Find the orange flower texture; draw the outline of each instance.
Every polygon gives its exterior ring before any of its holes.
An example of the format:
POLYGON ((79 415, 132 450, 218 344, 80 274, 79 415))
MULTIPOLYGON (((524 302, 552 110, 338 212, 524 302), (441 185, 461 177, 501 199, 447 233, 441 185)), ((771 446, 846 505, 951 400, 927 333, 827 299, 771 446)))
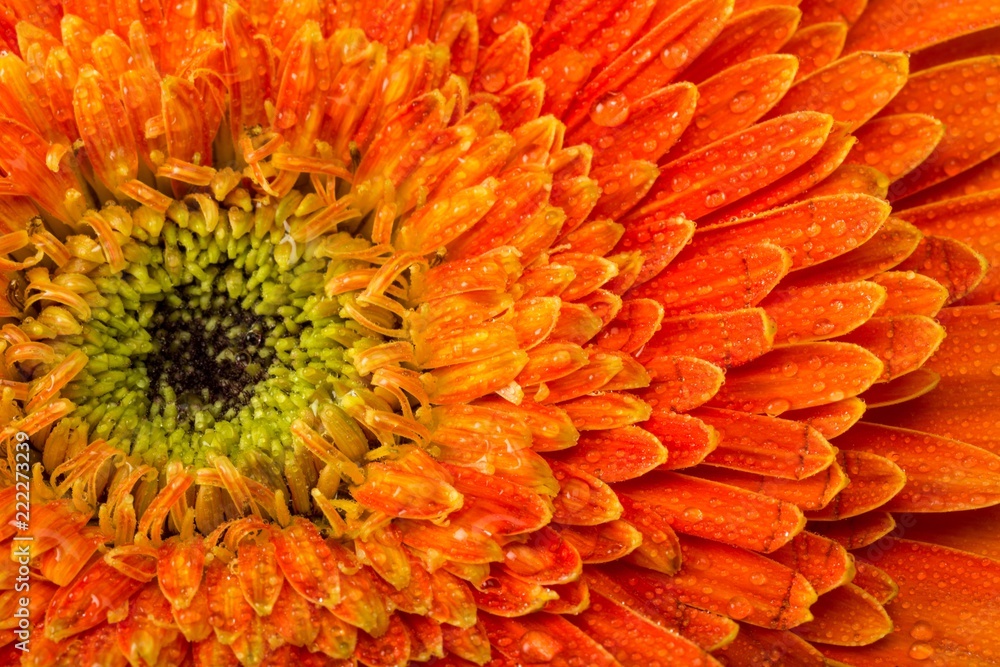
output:
POLYGON ((0 665, 27 667, 407 667, 999 666, 1000 652, 1000 3, 988 0, 0 0, 0 665))

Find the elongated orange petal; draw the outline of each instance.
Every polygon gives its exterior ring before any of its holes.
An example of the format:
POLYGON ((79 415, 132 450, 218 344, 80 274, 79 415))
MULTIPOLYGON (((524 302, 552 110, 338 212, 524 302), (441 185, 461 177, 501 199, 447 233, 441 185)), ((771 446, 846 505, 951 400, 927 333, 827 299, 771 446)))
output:
POLYGON ((654 434, 667 449, 668 457, 663 469, 681 469, 700 463, 718 445, 719 435, 717 431, 696 417, 671 411, 668 406, 655 407, 650 420, 642 424, 643 428, 654 434))
POLYGON ((884 407, 897 404, 917 398, 935 389, 940 381, 940 375, 928 369, 921 368, 889 382, 875 385, 860 396, 870 408, 884 407))
POLYGON ((850 282, 781 289, 776 289, 760 304, 776 324, 775 344, 794 344, 827 339, 840 336, 854 330, 868 321, 884 303, 886 298, 885 289, 870 282, 850 282))
POLYGON ((847 27, 842 21, 832 21, 814 24, 800 29, 788 40, 781 52, 796 56, 799 63, 798 73, 795 79, 799 80, 828 65, 838 57, 843 49, 847 35, 847 27))
MULTIPOLYGON (((1000 578, 1000 564, 993 560, 942 547, 906 540, 897 540, 891 547, 881 553, 876 565, 899 585, 899 594, 885 606, 898 630, 881 641, 862 650, 866 660, 881 660, 891 664, 905 664, 913 660, 913 656, 924 659, 932 657, 945 663, 986 663, 990 658, 986 657, 993 640, 997 613, 992 594, 992 584, 1000 578), (970 577, 952 582, 951 572, 970 571, 970 577)), ((856 650, 832 648, 825 653, 836 659, 846 661, 855 660, 856 650)))
POLYGON ((800 511, 793 505, 741 489, 671 472, 661 472, 615 486, 618 491, 634 500, 648 504, 652 509, 672 519, 674 529, 687 534, 709 538, 737 546, 768 552, 778 549, 802 529, 806 523, 800 511), (725 517, 723 525, 714 520, 717 516, 725 517))
POLYGON ((289 584, 303 597, 321 606, 330 608, 340 600, 338 569, 329 548, 324 542, 317 528, 309 521, 299 518, 286 528, 272 531, 272 539, 279 565, 289 584))
POLYGON ((854 559, 839 543, 812 533, 804 531, 798 535, 789 543, 780 549, 770 554, 770 558, 791 568, 806 578, 818 594, 822 595, 850 581, 854 574, 854 559))
POLYGON ((668 655, 670 660, 681 660, 689 664, 712 665, 718 663, 702 649, 688 640, 643 618, 631 610, 597 593, 591 592, 591 606, 579 615, 568 617, 571 622, 603 646, 624 667, 644 667, 663 659, 668 655), (623 633, 629 638, 627 643, 622 641, 623 633))
POLYGON ((663 167, 659 178, 637 214, 644 215, 664 210, 681 211, 690 219, 696 220, 727 203, 735 201, 768 185, 803 164, 821 149, 832 127, 832 119, 826 113, 800 112, 761 123, 680 158, 663 167), (752 151, 752 158, 746 151, 752 151))
POLYGON ((740 626, 740 630, 733 642, 719 650, 719 655, 734 667, 754 667, 760 665, 787 665, 791 667, 819 667, 828 664, 823 655, 810 644, 790 631, 777 631, 745 624, 740 626))
POLYGON ((835 449, 814 429, 801 423, 765 416, 752 415, 733 411, 704 408, 693 414, 717 430, 721 437, 719 444, 703 461, 708 464, 792 479, 802 479, 813 475, 833 464, 835 449))
POLYGON ((750 551, 694 537, 683 537, 684 564, 680 572, 672 577, 627 566, 600 566, 601 571, 628 588, 629 592, 637 597, 662 589, 661 597, 677 596, 692 606, 737 618, 745 622, 764 627, 783 629, 796 626, 811 618, 808 608, 816 599, 816 594, 805 579, 788 568, 750 551), (754 584, 749 577, 756 573, 761 584, 754 584), (725 570, 730 576, 721 575, 725 570))
POLYGON ((902 220, 890 217, 873 237, 859 247, 823 264, 797 272, 790 277, 786 284, 803 286, 827 283, 847 282, 866 279, 899 265, 903 261, 916 249, 923 236, 917 228, 902 220))
POLYGON ((990 268, 988 260, 969 246, 952 238, 940 236, 926 236, 907 259, 898 265, 898 269, 904 271, 914 271, 931 278, 946 288, 949 293, 949 302, 954 302, 966 296, 981 284, 990 268))
POLYGON ((877 600, 883 607, 898 594, 898 585, 883 571, 866 561, 855 561, 856 574, 850 583, 860 588, 877 600))
POLYGON ((846 584, 822 596, 811 608, 815 619, 796 628, 796 633, 812 641, 842 646, 859 646, 871 644, 892 632, 893 622, 877 600, 862 589, 851 584, 846 584))
POLYGON ((598 667, 613 667, 618 663, 596 641, 560 616, 542 613, 516 619, 503 618, 489 614, 483 614, 482 619, 492 645, 498 648, 499 652, 511 659, 514 664, 534 663, 550 663, 553 659, 558 660, 553 664, 570 666, 576 664, 598 667), (573 647, 572 659, 559 655, 568 645, 573 647))
POLYGON ((970 509, 996 504, 1000 499, 996 496, 1000 490, 1000 457, 977 447, 958 441, 907 430, 862 423, 835 440, 838 446, 851 451, 865 451, 892 459, 906 474, 906 484, 900 492, 883 507, 887 510, 904 512, 953 511, 970 509), (932 452, 936 454, 931 461, 924 460, 923 452, 932 452))
POLYGON ((662 409, 683 412, 691 409, 706 402, 717 392, 723 381, 723 371, 717 366, 694 357, 671 357, 667 356, 648 361, 647 366, 651 380, 650 387, 638 393, 648 404, 662 409))
POLYGON ((790 411, 786 416, 810 425, 828 439, 835 437, 846 431, 861 418, 865 411, 865 403, 857 398, 849 398, 833 403, 816 407, 790 411))
POLYGON ((848 50, 889 48, 908 51, 917 50, 978 28, 996 23, 996 15, 989 3, 972 3, 962 11, 954 10, 958 5, 952 0, 918 0, 904 12, 890 0, 873 0, 868 3, 868 11, 852 32, 848 44, 848 50), (933 15, 938 19, 929 24, 919 18, 933 15))
POLYGON ((639 477, 661 465, 667 460, 667 450, 653 434, 646 430, 633 426, 628 426, 606 431, 596 431, 584 434, 576 446, 551 456, 591 474, 608 483, 618 482, 639 477))
POLYGON ((688 355, 699 358, 724 368, 739 366, 771 350, 774 334, 774 324, 762 308, 753 308, 721 313, 704 314, 667 318, 661 328, 644 347, 638 357, 645 364, 658 357, 688 355))
POLYGON ((57 642, 94 627, 105 620, 109 611, 116 609, 141 589, 145 582, 122 575, 119 571, 101 559, 89 566, 71 585, 60 589, 53 597, 45 616, 45 637, 57 642))
POLYGON ((944 123, 948 130, 929 157, 922 163, 920 168, 903 177, 893 189, 893 198, 901 198, 929 187, 980 163, 1000 151, 1000 138, 997 133, 998 121, 988 110, 994 108, 989 87, 984 82, 1000 74, 1000 58, 986 56, 926 70, 911 77, 906 86, 884 110, 888 114, 923 112, 928 113, 944 123))
POLYGON ((692 474, 702 478, 764 494, 776 499, 791 503, 803 510, 820 509, 824 507, 841 491, 845 488, 849 480, 840 466, 835 462, 824 470, 802 480, 786 479, 714 466, 700 466, 692 470, 692 474))
POLYGON ((557 461, 551 461, 550 465, 560 487, 559 495, 553 500, 554 506, 553 518, 556 522, 569 525, 596 525, 619 519, 623 510, 616 493, 606 484, 597 478, 573 466, 557 461))
MULTIPOLYGON (((850 550, 860 549, 870 546, 897 529, 896 521, 890 513, 883 511, 872 511, 866 513, 833 522, 816 521, 810 524, 810 530, 831 538, 850 550)), ((907 521, 911 526, 913 521, 907 521)))
POLYGON ((902 316, 873 318, 841 339, 862 346, 875 354, 883 361, 884 370, 878 381, 889 381, 919 368, 933 353, 944 338, 945 334, 944 328, 931 318, 917 315, 906 315, 902 316))
POLYGON ((808 109, 828 113, 837 121, 845 123, 852 130, 858 128, 891 101, 907 82, 908 62, 904 55, 895 53, 878 53, 862 52, 847 56, 815 72, 794 85, 771 112, 775 115, 808 109))
POLYGON ((849 477, 849 484, 827 505, 823 509, 809 511, 806 516, 810 519, 825 521, 838 521, 856 516, 881 507, 892 499, 905 485, 906 477, 902 469, 892 461, 884 457, 861 451, 842 451, 838 456, 838 462, 849 477))
POLYGON ((774 6, 780 3, 774 3, 770 6, 747 10, 737 6, 733 17, 710 47, 693 63, 684 72, 685 79, 699 83, 715 74, 749 59, 778 52, 796 30, 802 14, 793 6, 774 6))
POLYGON ((654 299, 663 305, 666 317, 708 310, 718 310, 756 306, 788 272, 791 263, 788 253, 778 246, 768 243, 758 243, 738 250, 732 249, 682 260, 671 265, 656 278, 632 291, 635 296, 654 299))
POLYGON ((883 374, 883 364, 878 358, 863 348, 848 343, 810 343, 778 349, 729 373, 723 386, 709 404, 715 406, 778 415, 787 410, 811 407, 839 401, 859 394, 870 387, 883 374))

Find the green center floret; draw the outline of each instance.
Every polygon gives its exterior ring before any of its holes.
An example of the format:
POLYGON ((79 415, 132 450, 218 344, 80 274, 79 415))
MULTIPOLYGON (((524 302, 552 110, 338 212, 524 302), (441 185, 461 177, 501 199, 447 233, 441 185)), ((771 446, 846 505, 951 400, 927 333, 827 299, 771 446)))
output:
POLYGON ((130 242, 124 247, 129 264, 123 272, 114 275, 106 265, 90 274, 97 291, 89 295, 93 315, 80 334, 61 339, 89 356, 88 364, 63 393, 79 406, 71 419, 88 424, 91 439, 102 438, 154 465, 177 459, 188 465, 205 465, 210 454, 227 455, 238 465, 268 457, 280 468, 293 447, 290 425, 297 418, 364 385, 346 357, 350 348, 366 345, 364 332, 354 323, 337 316, 341 303, 323 294, 329 260, 316 254, 320 243, 295 244, 283 229, 252 229, 238 237, 226 226, 224 214, 216 230, 167 220, 159 234, 130 242))

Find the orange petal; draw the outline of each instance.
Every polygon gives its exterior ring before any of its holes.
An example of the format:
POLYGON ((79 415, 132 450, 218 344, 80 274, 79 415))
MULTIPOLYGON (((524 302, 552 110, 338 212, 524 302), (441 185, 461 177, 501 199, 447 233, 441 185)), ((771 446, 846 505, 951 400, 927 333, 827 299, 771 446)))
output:
MULTIPOLYGON (((241 542, 238 548, 235 571, 245 598, 260 617, 269 614, 283 588, 284 577, 281 570, 273 542, 263 540, 257 541, 246 539, 241 542)), ((162 574, 160 579, 162 587, 162 574)))
POLYGON ((404 460, 369 463, 365 468, 365 479, 363 483, 350 489, 351 496, 368 510, 379 512, 394 517, 416 519, 440 519, 462 506, 462 496, 446 479, 446 475, 428 456, 426 461, 422 458, 412 459, 413 465, 404 460))
POLYGON ((761 305, 777 325, 776 344, 795 344, 820 340, 841 336, 859 327, 869 320, 885 301, 885 290, 878 285, 868 282, 851 282, 780 289, 771 292, 761 305))
POLYGON ((587 431, 615 429, 615 435, 605 434, 606 435, 594 434, 599 438, 608 436, 626 441, 630 439, 629 432, 622 428, 649 419, 650 407, 632 395, 609 391, 596 395, 582 396, 558 405, 572 418, 574 427, 581 431, 587 431))
POLYGON ((987 259, 967 245, 951 238, 940 236, 926 236, 907 259, 896 267, 902 271, 914 271, 931 278, 949 290, 949 303, 963 298, 978 287, 985 277, 990 267, 987 259))
MULTIPOLYGON (((809 159, 797 167, 786 172, 784 164, 774 165, 771 173, 779 178, 770 179, 757 190, 750 190, 740 199, 701 218, 701 226, 712 226, 749 217, 798 198, 807 197, 813 188, 835 172, 842 163, 855 141, 843 123, 835 123, 822 145, 815 152, 812 147, 808 150, 809 159)), ((793 150, 778 157, 781 161, 792 155, 793 150)))
POLYGON ((638 502, 647 503, 654 511, 671 518, 673 528, 679 532, 704 537, 747 548, 767 552, 780 548, 802 529, 805 523, 802 513, 793 505, 745 490, 671 472, 661 472, 617 485, 617 491, 638 502), (721 524, 714 519, 719 516, 725 517, 721 524))
POLYGON ((198 590, 202 580, 206 551, 203 542, 199 540, 184 540, 175 537, 164 544, 157 559, 157 579, 164 596, 177 608, 186 608, 198 590))
POLYGON ((789 254, 778 246, 767 243, 758 243, 736 250, 717 251, 711 254, 682 260, 672 264, 655 279, 632 290, 629 295, 654 299, 664 305, 665 315, 670 316, 694 313, 705 310, 724 310, 756 306, 787 273, 790 267, 789 254))
POLYGON ((602 190, 602 196, 593 210, 592 215, 611 217, 616 219, 622 217, 629 211, 646 195, 659 174, 659 169, 654 162, 646 160, 626 160, 596 168, 591 173, 592 177, 597 180, 602 190))
POLYGON ((821 653, 806 641, 789 631, 779 631, 742 624, 738 634, 732 643, 720 649, 719 656, 726 660, 726 664, 735 667, 755 667, 763 665, 786 665, 790 667, 821 667, 828 664, 821 653))
POLYGON ((704 422, 692 416, 671 411, 668 406, 655 407, 651 419, 641 425, 656 436, 667 450, 668 457, 663 469, 683 469, 699 463, 718 445, 719 434, 704 422))
MULTIPOLYGON (((674 159, 743 129, 757 121, 779 101, 792 84, 798 64, 793 56, 773 54, 754 58, 734 65, 723 70, 698 85, 698 103, 694 113, 694 120, 671 151, 667 160, 674 159)), ((775 13, 789 13, 795 11, 790 8, 767 8, 775 13)))
POLYGON ((857 561, 855 565, 856 573, 851 583, 865 591, 884 606, 898 594, 899 587, 885 572, 865 561, 857 561))
POLYGON ((672 81, 684 68, 708 46, 719 33, 732 10, 732 5, 724 0, 697 0, 684 6, 648 31, 627 51, 621 54, 594 76, 578 94, 564 117, 567 127, 575 128, 588 117, 598 124, 619 122, 620 111, 607 109, 609 105, 625 106, 672 81))
POLYGON ((568 138, 571 143, 588 143, 596 148, 594 167, 606 166, 630 159, 640 159, 656 162, 671 149, 688 126, 695 113, 695 105, 699 97, 697 89, 690 83, 684 82, 656 90, 630 105, 627 119, 617 126, 603 126, 590 122, 570 134, 568 138))
POLYGON ((896 522, 890 513, 883 511, 873 511, 853 517, 831 522, 819 521, 810 524, 810 530, 833 539, 843 545, 847 550, 861 549, 877 542, 896 529, 896 522))
POLYGON ((339 571, 332 554, 315 525, 310 521, 297 517, 288 527, 280 530, 272 530, 271 535, 279 565, 289 584, 303 597, 318 605, 329 608, 338 603, 340 598, 339 571))
POLYGON ((684 71, 684 79, 699 83, 716 74, 745 61, 778 52, 795 32, 802 14, 794 6, 774 6, 780 3, 768 3, 773 5, 751 9, 737 8, 732 18, 709 48, 684 71))
POLYGON ((781 52, 793 55, 798 59, 799 67, 796 80, 800 80, 833 62, 842 52, 847 34, 847 27, 842 21, 821 22, 800 29, 788 40, 781 52))
POLYGON ((831 174, 796 198, 797 200, 850 193, 875 197, 879 199, 885 199, 888 193, 890 185, 889 179, 877 169, 864 165, 842 163, 831 174))
POLYGON ((616 661, 594 640, 560 616, 542 613, 516 619, 502 618, 486 613, 481 617, 491 643, 498 651, 512 660, 514 664, 535 663, 547 663, 569 667, 577 664, 592 667, 615 667, 616 661), (563 655, 559 655, 567 648, 571 649, 563 655))
POLYGON ((860 588, 848 583, 823 595, 811 608, 815 619, 796 628, 795 632, 810 641, 841 646, 861 646, 870 644, 893 632, 893 621, 876 599, 860 588))
POLYGON ((614 378, 624 368, 624 362, 613 353, 597 351, 592 351, 586 365, 564 377, 547 384, 548 393, 544 397, 541 402, 548 403, 555 403, 579 397, 600 389, 614 378))
POLYGON ((643 541, 643 534, 627 521, 618 520, 595 526, 564 526, 557 523, 553 526, 559 533, 579 554, 584 564, 591 564, 613 562, 625 557, 639 547, 643 541))
POLYGON ((890 217, 873 237, 859 247, 826 263, 797 272, 788 278, 785 285, 812 285, 827 283, 847 282, 866 279, 897 266, 911 254, 922 239, 922 235, 917 228, 902 220, 890 217))
POLYGON ((956 11, 954 0, 917 0, 903 12, 890 0, 870 0, 867 11, 851 32, 847 50, 891 48, 902 51, 914 51, 970 31, 996 23, 996 13, 988 2, 971 3, 961 11, 956 11), (925 20, 929 15, 936 18, 931 24, 925 20))
POLYGON ((789 567, 806 578, 820 596, 850 581, 854 575, 854 558, 837 542, 809 532, 802 532, 789 543, 768 556, 773 560, 789 567))
POLYGON ((792 480, 745 472, 719 467, 700 466, 692 470, 692 474, 702 478, 764 494, 773 498, 794 504, 803 510, 819 509, 824 507, 841 491, 847 486, 848 479, 839 465, 835 463, 824 470, 802 480, 792 480))
MULTIPOLYGON (((503 399, 484 399, 476 403, 499 411, 524 424, 530 429, 532 449, 539 452, 560 450, 572 446, 577 440, 579 435, 568 415, 557 406, 546 405, 525 401, 520 406, 516 406, 503 399)), ((481 429, 477 426, 472 437, 483 438, 478 432, 481 429)), ((501 436, 508 439, 509 430, 501 436)))
POLYGON ((776 415, 790 409, 806 408, 838 401, 859 394, 870 387, 883 373, 883 365, 879 359, 863 348, 845 343, 810 343, 775 350, 757 360, 730 372, 723 386, 709 404, 715 406, 776 415))
POLYGON ((528 536, 525 542, 513 541, 506 544, 503 564, 507 571, 522 580, 544 585, 560 585, 570 583, 579 579, 583 564, 580 555, 571 543, 550 527, 544 527, 528 536))
POLYGON ((901 403, 915 399, 935 389, 940 381, 940 375, 928 369, 921 368, 887 383, 877 384, 860 396, 870 408, 884 407, 901 403))
POLYGON ((142 588, 145 582, 122 575, 118 570, 101 559, 92 564, 76 578, 72 584, 58 590, 52 598, 45 616, 45 637, 57 642, 92 628, 103 622, 110 611, 119 607, 142 588))
POLYGON ((424 374, 422 378, 430 388, 428 392, 431 402, 442 405, 468 402, 496 391, 510 384, 527 362, 527 354, 520 350, 513 350, 484 360, 449 366, 424 374))
POLYGON ((667 656, 672 660, 680 661, 684 664, 712 665, 717 663, 700 647, 670 630, 655 624, 628 608, 595 592, 591 592, 591 606, 579 615, 567 617, 571 622, 600 644, 624 667, 645 667, 651 664, 656 664, 667 656))
POLYGON ((736 201, 773 183, 783 175, 792 172, 820 151, 833 125, 829 115, 812 112, 801 112, 778 118, 756 125, 682 157, 663 167, 659 178, 635 217, 665 210, 682 211, 690 219, 697 220, 726 203, 736 201))
POLYGON ((754 308, 715 314, 701 314, 664 320, 663 326, 643 348, 638 358, 643 364, 665 357, 688 355, 699 358, 724 368, 739 366, 771 350, 774 333, 774 323, 761 308, 754 308))
POLYGON ((470 83, 470 88, 474 93, 483 90, 491 93, 495 93, 524 81, 528 75, 531 46, 531 36, 526 26, 522 24, 518 24, 502 34, 485 49, 479 55, 475 73, 470 83))
POLYGON ((882 509, 899 512, 936 512, 966 510, 1000 503, 1000 456, 966 443, 914 431, 864 423, 857 425, 844 435, 836 439, 837 446, 847 450, 868 452, 889 458, 906 473, 906 485, 882 509))
POLYGON ((679 601, 678 596, 661 589, 656 595, 645 592, 657 583, 644 577, 649 572, 633 568, 609 566, 600 568, 587 568, 584 574, 584 580, 591 590, 612 601, 661 627, 671 630, 709 651, 713 651, 729 643, 736 636, 739 626, 728 618, 683 604, 679 601), (630 573, 638 574, 642 579, 631 580, 630 573), (641 584, 637 590, 635 584, 641 584))
POLYGON ((490 658, 490 648, 485 629, 481 622, 470 628, 464 629, 446 624, 441 625, 443 644, 447 655, 462 658, 479 665, 487 663, 490 658))
POLYGON ((850 398, 830 404, 789 412, 786 417, 808 424, 828 439, 835 437, 844 432, 860 419, 865 410, 865 403, 857 398, 850 398))
POLYGON ((667 459, 667 450, 654 435, 644 429, 633 426, 604 431, 594 431, 583 434, 576 446, 558 453, 552 453, 550 457, 572 465, 608 483, 618 482, 639 477, 663 464, 667 459))
POLYGON ((891 271, 873 277, 872 281, 886 289, 886 300, 876 313, 881 317, 909 314, 934 317, 945 303, 949 296, 948 290, 935 280, 914 272, 902 271, 891 271))
POLYGON ((228 646, 232 646, 235 652, 240 649, 237 642, 251 631, 251 625, 256 619, 254 612, 244 598, 236 575, 221 561, 216 560, 206 568, 204 586, 208 607, 208 622, 220 642, 228 646))
POLYGON ((650 376, 651 384, 647 389, 637 392, 641 398, 651 405, 666 410, 685 412, 706 402, 716 393, 721 386, 724 375, 720 368, 708 362, 692 357, 670 357, 666 356, 647 361, 646 366, 650 376))
POLYGON ((1000 444, 992 411, 1000 379, 996 369, 1000 367, 1000 358, 995 351, 998 340, 998 330, 995 323, 1000 316, 1000 310, 993 305, 943 309, 937 318, 949 334, 925 367, 942 375, 937 389, 904 405, 885 408, 874 411, 873 421, 936 434, 982 447, 994 452, 1000 452, 1000 444))
POLYGON ((678 575, 670 576, 625 566, 601 566, 602 571, 629 588, 629 592, 637 597, 652 594, 658 597, 678 597, 687 604, 734 618, 755 625, 777 629, 793 627, 811 618, 808 608, 816 599, 816 594, 805 579, 788 568, 750 551, 694 537, 683 537, 681 542, 685 563, 678 575))
POLYGON ((627 556, 626 561, 640 567, 670 575, 676 574, 681 567, 681 558, 680 543, 677 535, 671 527, 670 517, 662 514, 649 504, 637 501, 626 495, 619 495, 623 508, 623 516, 641 535, 642 541, 638 548, 627 556))
POLYGON ((926 541, 999 560, 1000 550, 1000 542, 996 528, 1000 519, 1000 505, 992 507, 962 512, 935 513, 918 516, 911 516, 907 526, 907 536, 920 541, 926 541))
POLYGON ((615 492, 606 484, 597 478, 573 466, 557 461, 551 461, 550 465, 560 486, 560 492, 553 501, 554 505, 553 520, 559 523, 570 525, 596 525, 619 519, 622 513, 622 506, 615 492))
POLYGON ((609 288, 618 293, 624 293, 634 285, 645 283, 658 275, 681 251, 690 240, 694 231, 694 223, 683 217, 674 217, 663 219, 657 213, 629 222, 617 249, 632 252, 641 251, 641 264, 636 274, 627 282, 622 275, 609 283, 609 288))
POLYGON ((947 131, 931 155, 915 170, 901 179, 892 190, 893 198, 901 198, 940 182, 984 161, 1000 151, 1000 122, 992 112, 995 107, 991 87, 985 83, 1000 74, 1000 57, 985 56, 931 69, 914 75, 900 93, 885 109, 886 114, 925 112, 935 117, 947 127, 947 131))
POLYGON ((774 116, 808 109, 830 114, 836 121, 846 123, 850 131, 860 127, 892 100, 907 82, 908 70, 908 61, 905 55, 896 53, 879 53, 861 52, 847 56, 815 72, 794 85, 771 112, 774 116))
POLYGON ((845 162, 873 166, 894 181, 901 178, 922 163, 933 151, 945 134, 945 128, 942 122, 930 115, 902 113, 872 120, 856 130, 855 135, 858 140, 845 162))
POLYGON ((394 614, 390 617, 388 630, 382 635, 375 637, 365 632, 359 632, 357 638, 357 644, 354 655, 364 664, 374 667, 396 667, 409 664, 411 649, 409 636, 400 615, 394 614))
POLYGON ((975 251, 982 254, 990 263, 990 269, 985 278, 966 299, 967 305, 996 301, 1000 290, 1000 253, 997 248, 990 222, 1000 208, 1000 193, 989 192, 930 204, 907 210, 901 216, 926 233, 950 238, 968 245, 975 251))
POLYGON ((885 318, 881 317, 873 318, 840 340, 864 347, 878 356, 884 362, 884 369, 879 382, 889 381, 919 368, 934 352, 945 336, 945 329, 934 320, 928 317, 915 315, 904 315, 885 318))
POLYGON ((855 23, 862 14, 867 2, 863 0, 803 0, 801 6, 803 13, 803 25, 810 25, 819 21, 841 21, 850 25, 855 23))
POLYGON ((547 589, 557 594, 560 598, 547 601, 543 611, 555 614, 577 614, 588 606, 590 601, 589 590, 584 580, 580 579, 569 584, 547 587, 547 589))
POLYGON ((88 158, 100 180, 113 192, 123 183, 136 177, 138 169, 138 155, 135 141, 127 121, 124 105, 117 93, 103 76, 91 68, 83 68, 74 89, 74 109, 80 133, 88 158))
POLYGON ((906 480, 905 474, 900 467, 887 458, 861 451, 842 451, 838 456, 838 462, 849 477, 849 484, 827 505, 823 509, 810 511, 807 515, 810 520, 831 521, 838 521, 856 516, 885 505, 904 487, 906 480))
POLYGON ((495 565, 490 571, 490 575, 483 583, 481 589, 472 589, 472 594, 480 611, 505 617, 517 617, 541 610, 549 600, 555 599, 556 595, 538 584, 524 580, 495 565))
POLYGON ((706 456, 703 463, 749 472, 790 479, 800 480, 812 476, 830 466, 834 460, 835 449, 814 429, 804 424, 777 418, 709 408, 703 408, 693 414, 718 431, 721 438, 717 447, 706 456))
POLYGON ((701 254, 712 248, 723 248, 755 242, 768 242, 784 247, 790 254, 793 271, 820 263, 841 255, 872 237, 889 216, 890 208, 886 203, 873 197, 846 194, 807 200, 756 216, 751 219, 733 222, 696 235, 693 241, 693 250, 701 254))
POLYGON ((547 524, 552 515, 548 504, 543 498, 524 487, 494 475, 487 475, 472 469, 455 466, 445 466, 454 477, 453 486, 467 498, 462 508, 449 516, 453 525, 468 523, 489 534, 512 535, 526 533, 536 530, 547 524))
POLYGON ((663 317, 663 306, 651 299, 634 298, 623 301, 622 308, 611 322, 604 327, 594 343, 603 350, 620 351, 629 354, 633 354, 645 345, 659 328, 663 317))
MULTIPOLYGON (((907 540, 899 540, 882 553, 876 564, 899 585, 899 595, 885 606, 897 630, 878 643, 864 648, 862 654, 867 661, 881 660, 886 664, 909 664, 914 657, 925 659, 932 657, 943 664, 988 664, 995 641, 997 614, 993 592, 993 582, 1000 580, 1000 565, 997 561, 950 549, 907 540), (969 572, 967 577, 954 578, 956 572, 969 572)), ((838 660, 853 661, 858 652, 847 649, 834 649, 827 653, 838 660)))

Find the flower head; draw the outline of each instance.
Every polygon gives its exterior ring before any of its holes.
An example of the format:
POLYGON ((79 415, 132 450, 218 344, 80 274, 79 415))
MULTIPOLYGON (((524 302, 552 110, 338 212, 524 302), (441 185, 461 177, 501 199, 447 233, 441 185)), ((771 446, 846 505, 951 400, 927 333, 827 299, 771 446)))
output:
POLYGON ((0 498, 0 540, 13 558, 0 574, 0 657, 5 664, 40 665, 567 665, 994 664, 1000 560, 995 534, 1000 487, 997 429, 1000 155, 996 8, 986 0, 765 3, 725 0, 427 2, 89 3, 0 1, 0 498))

